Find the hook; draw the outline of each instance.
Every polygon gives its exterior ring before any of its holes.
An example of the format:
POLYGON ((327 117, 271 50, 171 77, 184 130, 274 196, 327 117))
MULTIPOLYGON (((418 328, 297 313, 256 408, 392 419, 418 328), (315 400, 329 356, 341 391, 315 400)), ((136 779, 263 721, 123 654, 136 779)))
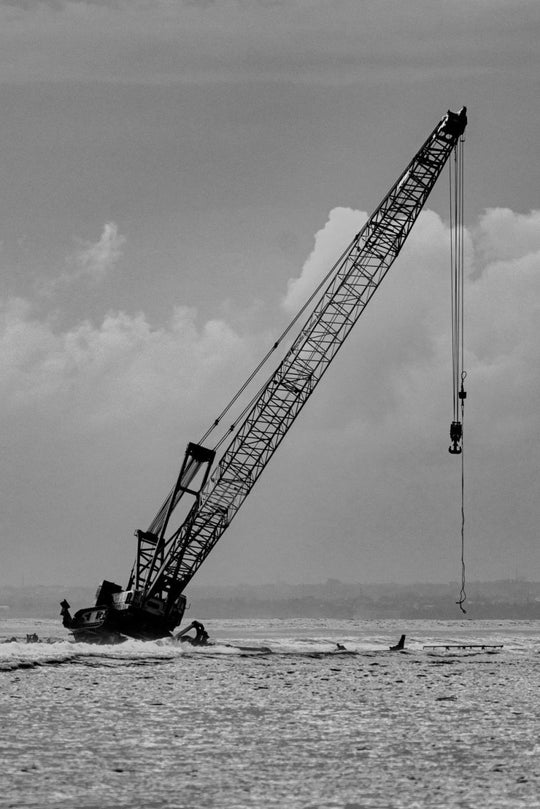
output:
POLYGON ((449 447, 449 452, 452 454, 461 454, 462 450, 460 444, 462 437, 462 426, 461 422, 457 421, 452 421, 450 428, 450 437, 453 445, 449 447))

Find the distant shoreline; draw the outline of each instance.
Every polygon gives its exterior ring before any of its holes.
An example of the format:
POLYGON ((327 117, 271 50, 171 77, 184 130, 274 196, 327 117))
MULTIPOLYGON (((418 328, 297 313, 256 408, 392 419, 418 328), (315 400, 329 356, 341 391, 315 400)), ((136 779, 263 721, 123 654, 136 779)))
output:
MULTIPOLYGON (((456 583, 441 584, 425 583, 403 585, 397 584, 357 584, 330 579, 321 584, 283 584, 216 586, 193 585, 187 592, 192 614, 198 618, 244 618, 293 619, 297 618, 378 619, 499 619, 529 620, 540 619, 540 583, 517 580, 504 580, 493 582, 471 582, 467 587, 466 615, 462 613, 456 603, 459 588, 456 583)), ((74 610, 94 603, 96 587, 71 587, 67 585, 37 585, 33 586, 0 586, 0 611, 3 618, 24 618, 38 615, 47 618, 59 617, 59 602, 66 597, 74 610)))

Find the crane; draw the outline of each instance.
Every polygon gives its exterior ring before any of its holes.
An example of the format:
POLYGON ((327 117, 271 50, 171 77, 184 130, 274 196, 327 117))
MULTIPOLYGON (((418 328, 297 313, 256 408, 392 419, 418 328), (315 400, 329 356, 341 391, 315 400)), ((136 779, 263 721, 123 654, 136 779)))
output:
MULTIPOLYGON (((189 443, 176 481, 147 530, 136 530, 137 550, 127 587, 104 580, 98 589, 95 607, 80 609, 72 618, 67 601, 61 603, 64 623, 79 641, 110 642, 128 637, 151 639, 169 636, 181 622, 186 606, 185 589, 232 521, 309 398, 398 255, 444 166, 462 138, 467 122, 466 107, 457 112, 447 111, 370 217, 342 253, 327 276, 327 281, 287 353, 226 436, 228 443, 217 460, 217 451, 225 439, 216 447, 204 446, 203 441, 189 443), (186 505, 184 518, 178 526, 174 519, 181 500, 186 505)), ((204 642, 207 636, 201 623, 195 622, 180 633, 184 637, 192 625, 196 632, 193 642, 204 642)))

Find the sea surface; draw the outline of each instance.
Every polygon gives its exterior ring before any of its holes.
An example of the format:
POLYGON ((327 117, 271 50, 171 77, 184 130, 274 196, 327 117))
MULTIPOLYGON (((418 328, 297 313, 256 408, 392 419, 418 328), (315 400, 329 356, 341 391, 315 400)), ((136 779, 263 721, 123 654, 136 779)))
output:
POLYGON ((68 632, 51 620, 0 620, 0 641, 36 632, 43 643, 0 643, 0 806, 91 809, 208 809, 278 808, 283 809, 338 809, 441 807, 540 807, 540 621, 211 620, 204 622, 215 644, 202 649, 164 642, 127 642, 116 647, 70 643, 68 632), (485 644, 485 649, 425 648, 437 644, 485 644), (405 652, 388 651, 404 632, 407 636, 405 652))

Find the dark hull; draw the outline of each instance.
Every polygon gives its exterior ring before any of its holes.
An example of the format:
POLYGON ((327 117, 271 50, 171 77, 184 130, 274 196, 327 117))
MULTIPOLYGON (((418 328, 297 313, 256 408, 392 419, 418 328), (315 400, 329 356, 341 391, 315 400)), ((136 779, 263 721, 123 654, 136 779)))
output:
MULTIPOLYGON (((127 638, 149 641, 172 637, 172 633, 181 623, 186 606, 186 597, 180 593, 171 605, 159 597, 154 596, 144 600, 137 591, 125 590, 112 582, 104 581, 98 589, 95 606, 81 609, 71 616, 69 603, 65 600, 61 602, 61 613, 64 626, 71 631, 76 641, 97 644, 107 644, 124 642, 127 638)), ((193 621, 190 626, 196 633, 195 638, 185 637, 186 641, 201 643, 207 637, 203 625, 193 621)), ((177 637, 184 636, 187 630, 183 630, 177 637)))
POLYGON ((99 644, 111 644, 120 643, 129 638, 144 640, 154 640, 172 636, 168 624, 161 616, 153 616, 136 609, 119 610, 111 607, 92 607, 79 610, 64 624, 72 633, 76 641, 81 642, 99 644))

